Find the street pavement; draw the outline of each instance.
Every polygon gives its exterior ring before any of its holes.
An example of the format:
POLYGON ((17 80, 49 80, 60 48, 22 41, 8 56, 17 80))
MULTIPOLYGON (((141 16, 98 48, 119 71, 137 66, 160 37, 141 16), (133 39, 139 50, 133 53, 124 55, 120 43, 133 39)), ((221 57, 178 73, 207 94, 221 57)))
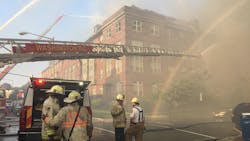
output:
MULTIPOLYGON (((153 121, 149 121, 146 125, 147 130, 145 131, 144 136, 144 141, 151 141, 155 140, 168 141, 202 141, 212 139, 224 139, 238 135, 238 133, 233 130, 233 124, 230 122, 215 122, 193 123, 187 124, 183 123, 179 123, 176 127, 171 123, 153 121)), ((108 119, 107 121, 103 120, 105 121, 100 121, 97 123, 95 125, 101 128, 106 129, 101 132, 110 136, 110 134, 105 130, 112 131, 113 131, 112 123, 108 119)), ((108 141, 109 140, 113 141, 113 139, 109 137, 108 141)))
MULTIPOLYGON (((171 141, 201 141, 219 139, 223 141, 236 141, 231 137, 239 135, 233 130, 233 126, 231 122, 224 122, 226 121, 218 122, 210 122, 212 121, 201 123, 187 123, 183 122, 183 123, 179 122, 175 123, 167 123, 166 121, 150 120, 145 124, 147 129, 144 135, 144 141, 171 141)), ((114 130, 112 126, 112 119, 93 118, 94 126, 95 126, 92 141, 114 141, 114 130)), ((6 132, 11 136, 0 136, 0 141, 16 141, 18 137, 14 134, 18 131, 18 123, 15 119, 14 122, 5 122, 7 123, 11 123, 13 126, 6 128, 6 132)), ((237 141, 242 141, 238 137, 237 141)))

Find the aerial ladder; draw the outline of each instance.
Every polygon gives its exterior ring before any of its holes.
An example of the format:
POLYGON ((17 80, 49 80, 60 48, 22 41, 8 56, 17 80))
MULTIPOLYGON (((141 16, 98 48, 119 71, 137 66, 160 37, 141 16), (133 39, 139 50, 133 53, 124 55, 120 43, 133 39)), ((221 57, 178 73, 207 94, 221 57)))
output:
MULTIPOLYGON (((42 31, 42 34, 36 39, 39 40, 44 36, 51 31, 51 30, 63 17, 63 15, 60 16, 54 21, 53 22, 43 33, 42 31)), ((11 64, 7 63, 8 64, 6 68, 3 69, 0 73, 0 81, 16 66, 16 64, 11 64)), ((0 68, 6 65, 6 63, 2 63, 1 61, 0 63, 0 68)), ((3 45, 0 46, 2 47, 8 51, 12 52, 10 51, 12 50, 10 50, 3 45)))
POLYGON ((6 65, 8 66, 4 68, 0 73, 0 80, 4 78, 12 68, 14 68, 16 64, 8 64, 10 65, 6 65))
POLYGON ((181 51, 170 50, 165 48, 140 47, 136 46, 122 45, 109 44, 95 43, 84 42, 64 41, 37 40, 25 39, 0 38, 0 45, 10 49, 13 53, 4 53, 0 54, 0 62, 4 64, 13 64, 25 62, 46 61, 55 60, 76 59, 107 58, 111 58, 118 59, 123 56, 166 56, 185 57, 183 56, 192 57, 199 57, 199 54, 192 54, 181 51))

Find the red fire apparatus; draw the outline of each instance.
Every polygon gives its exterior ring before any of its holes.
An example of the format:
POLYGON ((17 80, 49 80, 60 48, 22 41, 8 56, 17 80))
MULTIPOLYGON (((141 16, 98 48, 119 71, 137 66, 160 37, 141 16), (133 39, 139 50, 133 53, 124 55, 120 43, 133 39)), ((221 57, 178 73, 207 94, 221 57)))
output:
POLYGON ((0 119, 4 118, 5 114, 6 104, 5 91, 6 90, 0 89, 0 119))
MULTIPOLYGON (((106 44, 101 44, 81 42, 57 41, 40 40, 18 39, 12 39, 0 38, 0 45, 7 49, 12 50, 12 53, 6 53, 0 55, 0 62, 3 64, 15 64, 23 62, 45 61, 52 60, 77 59, 104 58, 112 58, 117 59, 123 56, 170 56, 181 57, 185 56, 190 57, 199 57, 199 55, 187 54, 181 51, 173 51, 162 48, 141 47, 120 45, 106 44)), ((80 81, 60 80, 48 79, 32 78, 30 86, 27 93, 25 93, 24 104, 22 108, 21 107, 19 126, 19 140, 39 140, 40 135, 41 119, 41 110, 42 102, 46 96, 44 95, 44 91, 52 86, 52 85, 57 84, 62 85, 67 88, 67 92, 74 89, 83 89, 78 92, 83 92, 86 96, 87 87, 90 82, 88 81, 80 81)), ((5 70, 5 72, 2 76, 9 72, 5 70)))

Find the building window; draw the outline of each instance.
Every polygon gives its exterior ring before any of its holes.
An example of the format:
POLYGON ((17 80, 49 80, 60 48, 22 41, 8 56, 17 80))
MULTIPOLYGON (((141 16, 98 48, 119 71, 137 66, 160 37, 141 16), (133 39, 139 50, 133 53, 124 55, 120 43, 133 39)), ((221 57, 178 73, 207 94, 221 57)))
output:
POLYGON ((159 36, 160 30, 160 29, 159 25, 154 24, 152 27, 152 35, 157 36, 159 36))
POLYGON ((100 91, 100 94, 103 95, 103 86, 100 86, 100 90, 99 88, 100 91))
POLYGON ((143 56, 133 56, 132 58, 131 56, 132 62, 132 68, 133 72, 143 72, 144 71, 143 68, 143 56))
MULTIPOLYGON (((132 58, 131 56, 132 64, 132 68, 133 72, 143 72, 143 57, 141 56, 133 56, 132 58)), ((143 47, 143 42, 135 40, 132 40, 131 43, 132 46, 143 47)))
POLYGON ((100 79, 103 79, 104 77, 104 72, 101 68, 100 73, 100 79))
POLYGON ((68 70, 66 68, 64 75, 64 79, 68 79, 68 70))
POLYGON ((168 29, 168 36, 169 40, 174 40, 178 39, 179 34, 178 31, 177 31, 173 29, 168 29))
POLYGON ((94 81, 95 79, 95 59, 89 59, 89 80, 93 82, 92 83, 96 82, 94 81))
POLYGON ((121 22, 117 22, 115 26, 116 26, 116 32, 120 32, 121 30, 121 22))
POLYGON ((92 90, 92 94, 95 95, 96 95, 96 88, 95 86, 92 90))
POLYGON ((111 59, 107 59, 106 62, 106 77, 107 77, 111 76, 111 72, 112 68, 111 63, 112 60, 111 59))
POLYGON ((68 75, 68 79, 72 80, 72 68, 69 68, 68 75))
POLYGON ((101 34, 100 39, 101 44, 103 40, 103 36, 101 34))
POLYGON ((76 71, 75 70, 76 66, 74 64, 72 67, 72 79, 75 80, 76 78, 76 71))
POLYGON ((136 91, 137 96, 143 96, 144 95, 143 86, 143 82, 142 81, 137 81, 135 84, 135 88, 134 86, 135 89, 135 93, 136 91))
POLYGON ((142 32, 142 22, 137 20, 136 19, 133 23, 132 29, 137 32, 142 32))
POLYGON ((82 78, 83 80, 87 80, 88 78, 88 61, 89 60, 85 59, 80 60, 82 61, 82 67, 81 65, 82 69, 82 73, 80 74, 82 74, 82 78))
POLYGON ((115 69, 116 67, 116 73, 118 74, 122 72, 122 60, 116 60, 115 69))
POLYGON ((161 71, 161 57, 152 57, 151 68, 153 73, 160 73, 161 71))
POLYGON ((108 29, 106 32, 106 38, 110 38, 111 36, 111 29, 108 29))
POLYGON ((161 90, 160 90, 162 85, 161 82, 157 82, 153 84, 152 87, 152 94, 153 98, 159 98, 159 97, 161 90))
MULTIPOLYGON (((157 57, 159 56, 155 57, 152 57, 151 64, 151 68, 153 73, 157 73, 161 72, 161 57, 157 57)), ((151 44, 150 47, 153 48, 160 48, 160 45, 156 44, 151 44)))

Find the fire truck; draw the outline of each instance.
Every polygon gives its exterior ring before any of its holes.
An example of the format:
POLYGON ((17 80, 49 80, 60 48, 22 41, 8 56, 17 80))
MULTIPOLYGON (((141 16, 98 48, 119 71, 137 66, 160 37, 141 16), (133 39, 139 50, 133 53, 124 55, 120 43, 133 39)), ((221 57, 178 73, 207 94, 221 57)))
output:
MULTIPOLYGON (((1 120, 5 117, 6 113, 5 114, 6 105, 5 90, 1 89, 0 90, 0 120, 1 120)), ((5 133, 4 127, 1 125, 0 126, 0 134, 5 133)))
POLYGON ((5 116, 6 102, 5 94, 5 90, 1 89, 0 90, 0 119, 3 119, 5 116))
MULTIPOLYGON (((119 59, 119 57, 126 56, 164 56, 185 57, 183 56, 192 57, 198 57, 201 55, 189 54, 182 51, 177 51, 169 50, 162 48, 141 47, 120 45, 92 43, 84 42, 60 41, 40 40, 18 39, 12 39, 0 38, 0 46, 8 50, 12 50, 12 53, 4 53, 0 55, 0 61, 2 65, 6 65, 15 64, 23 62, 45 61, 54 60, 75 59, 108 58, 119 59)), ((20 115, 19 128, 20 128, 18 133, 20 141, 30 140, 41 140, 41 134, 40 136, 41 126, 41 112, 42 104, 46 96, 45 91, 55 84, 62 85, 66 90, 66 95, 73 90, 78 90, 84 97, 84 105, 91 114, 90 101, 87 88, 91 81, 83 81, 55 79, 35 78, 30 78, 30 85, 25 95, 24 99, 24 103, 21 109, 20 115)), ((5 73, 9 73, 6 70, 5 73)))
POLYGON ((46 91, 50 89, 53 85, 58 85, 62 86, 65 90, 65 96, 67 96, 71 91, 75 90, 79 92, 80 92, 84 99, 83 102, 83 106, 87 108, 90 114, 92 115, 91 105, 90 104, 90 100, 87 88, 91 81, 64 80, 60 79, 56 79, 34 78, 30 78, 30 84, 24 99, 24 103, 21 109, 19 123, 18 139, 21 141, 25 141, 27 140, 32 141, 36 141, 41 140, 41 130, 42 122, 41 117, 42 105, 44 101, 48 96, 46 95, 46 91))

